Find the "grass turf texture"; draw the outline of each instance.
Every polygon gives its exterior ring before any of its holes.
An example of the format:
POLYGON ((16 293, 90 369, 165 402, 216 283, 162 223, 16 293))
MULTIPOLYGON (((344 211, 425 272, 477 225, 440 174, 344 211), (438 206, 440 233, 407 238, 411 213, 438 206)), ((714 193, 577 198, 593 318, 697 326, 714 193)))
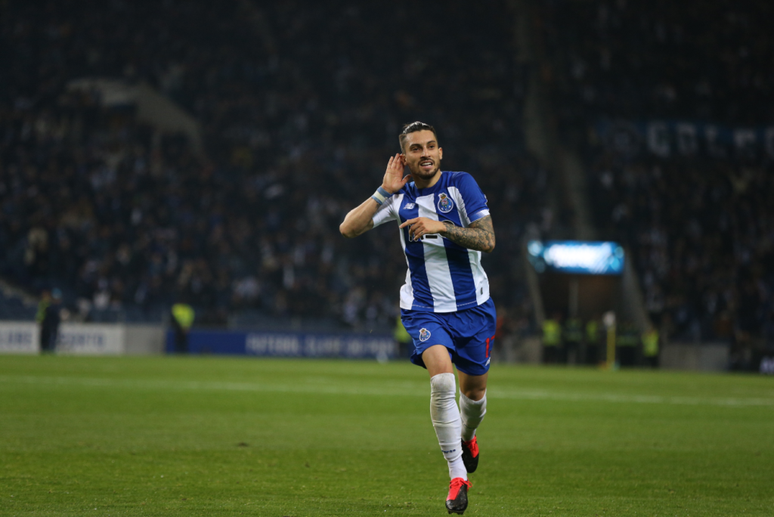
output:
MULTIPOLYGON (((429 419, 429 384, 426 372, 405 362, 392 363, 198 357, 134 357, 0 356, 0 516, 119 516, 253 516, 443 515, 449 476, 429 419)), ((598 516, 686 516, 773 515, 774 507, 771 485, 774 460, 774 385, 771 378, 752 376, 526 367, 495 365, 490 374, 488 414, 480 431, 481 465, 471 479, 469 516, 598 516)))

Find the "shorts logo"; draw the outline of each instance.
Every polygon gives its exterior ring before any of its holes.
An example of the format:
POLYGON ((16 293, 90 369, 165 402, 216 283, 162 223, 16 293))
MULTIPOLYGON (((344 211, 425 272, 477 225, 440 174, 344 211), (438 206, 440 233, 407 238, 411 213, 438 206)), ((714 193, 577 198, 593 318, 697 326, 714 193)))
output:
POLYGON ((422 328, 419 332, 419 339, 422 343, 426 341, 431 337, 431 333, 426 328, 422 328))
POLYGON ((455 207, 452 201, 446 193, 439 193, 439 200, 437 206, 438 210, 444 214, 449 212, 455 207))

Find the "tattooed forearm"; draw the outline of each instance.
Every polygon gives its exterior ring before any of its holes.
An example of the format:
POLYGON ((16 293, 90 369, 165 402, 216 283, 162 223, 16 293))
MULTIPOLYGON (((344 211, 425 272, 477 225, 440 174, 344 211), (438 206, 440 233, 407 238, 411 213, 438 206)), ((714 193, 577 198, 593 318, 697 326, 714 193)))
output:
POLYGON ((448 221, 444 221, 447 227, 445 231, 440 234, 459 245, 471 249, 486 252, 492 252, 495 246, 495 236, 491 216, 486 216, 471 224, 468 228, 459 227, 448 221))

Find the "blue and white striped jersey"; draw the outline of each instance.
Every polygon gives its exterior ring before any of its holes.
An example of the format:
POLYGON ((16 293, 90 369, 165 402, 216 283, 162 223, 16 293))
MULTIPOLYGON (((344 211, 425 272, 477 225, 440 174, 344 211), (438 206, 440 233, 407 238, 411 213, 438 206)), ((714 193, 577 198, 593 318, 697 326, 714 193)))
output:
MULTIPOLYGON (((428 312, 447 313, 475 307, 487 301, 490 296, 488 279, 481 263, 481 252, 465 248, 439 235, 425 235, 419 242, 409 241, 409 228, 404 228, 399 235, 408 266, 406 281, 400 292, 400 305, 402 309, 428 312)), ((490 214, 486 198, 473 177, 469 173, 443 171, 437 183, 430 188, 418 189, 412 181, 380 206, 373 218, 374 226, 378 226, 389 220, 396 220, 399 225, 412 218, 423 217, 436 220, 453 222, 456 226, 467 227, 473 222, 490 214)))

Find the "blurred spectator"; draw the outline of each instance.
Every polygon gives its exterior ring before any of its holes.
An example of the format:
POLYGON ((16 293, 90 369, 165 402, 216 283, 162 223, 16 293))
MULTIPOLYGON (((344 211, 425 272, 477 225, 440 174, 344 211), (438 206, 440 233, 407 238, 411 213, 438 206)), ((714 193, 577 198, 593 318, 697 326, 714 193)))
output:
POLYGON ((604 354, 602 352, 605 350, 600 350, 600 339, 601 335, 600 330, 600 319, 597 314, 586 322, 584 332, 584 364, 597 365, 600 361, 604 354))
POLYGON ((620 366, 637 366, 639 362, 639 356, 641 340, 639 333, 633 323, 625 321, 617 326, 616 343, 616 358, 620 366))
POLYGON ((583 341, 584 334, 583 329, 583 323, 581 319, 577 317, 569 317, 564 325, 563 332, 563 338, 565 353, 565 359, 568 364, 578 364, 581 360, 581 345, 583 341))
POLYGON ((660 339, 659 333, 655 327, 651 325, 642 336, 642 353, 645 365, 654 368, 659 368, 660 339))
POLYGON ((187 303, 177 302, 171 308, 171 322, 174 330, 175 348, 175 352, 181 354, 185 354, 189 352, 189 344, 188 339, 190 330, 193 324, 195 317, 195 310, 187 303))
POLYGON ((549 364, 557 364, 563 362, 562 328, 561 315, 557 313, 551 317, 544 319, 542 326, 542 340, 543 362, 549 364))
POLYGON ((62 294, 59 289, 54 289, 50 291, 43 291, 36 318, 39 324, 40 348, 41 353, 49 353, 55 351, 58 339, 59 327, 61 320, 61 308, 62 294))

